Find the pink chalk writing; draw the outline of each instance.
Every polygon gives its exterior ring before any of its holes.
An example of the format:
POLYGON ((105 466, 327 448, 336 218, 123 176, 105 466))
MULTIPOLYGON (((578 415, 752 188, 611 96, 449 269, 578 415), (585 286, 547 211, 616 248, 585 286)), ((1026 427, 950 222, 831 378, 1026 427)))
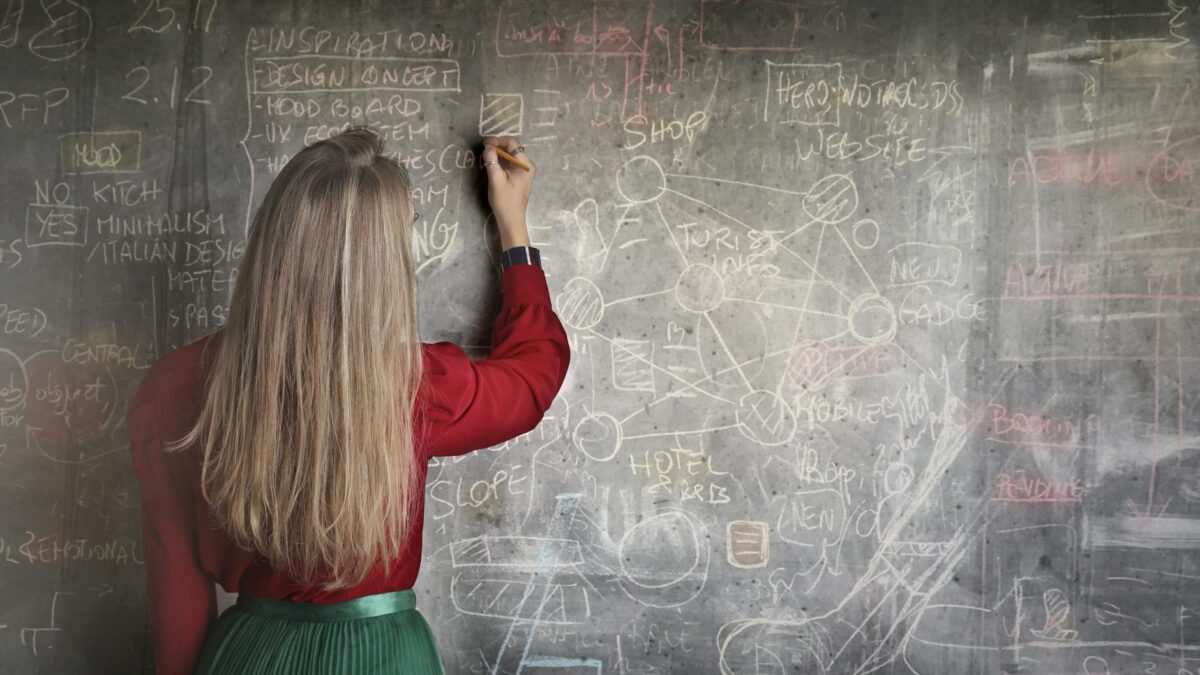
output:
POLYGON ((1004 404, 989 404, 988 408, 990 415, 989 440, 1006 443, 1066 447, 1078 447, 1084 435, 1092 439, 1099 430, 1099 418, 1094 415, 1088 415, 1082 419, 1009 410, 1004 404))
POLYGON ((1007 184, 1011 187, 1019 185, 1025 186, 1054 184, 1087 185, 1095 184, 1113 186, 1121 184, 1125 178, 1121 163, 1120 157, 1114 153, 1099 155, 1093 149, 1089 149, 1086 154, 1058 153, 1032 154, 1015 158, 1010 165, 1007 184))
POLYGON ((1021 470, 1008 473, 1002 473, 997 476, 991 501, 998 502, 1051 503, 1078 503, 1083 501, 1084 487, 1079 479, 1050 479, 1021 470))
POLYGON ((1009 265, 1006 271, 1003 293, 1003 298, 1023 298, 1085 294, 1089 291, 1089 262, 1067 263, 1060 261, 1049 264, 1028 264, 1014 260, 1009 265))
POLYGON ((822 343, 801 344, 788 355, 788 380, 793 386, 810 390, 819 390, 830 382, 873 378, 896 372, 906 365, 906 357, 894 344, 860 347, 829 347, 822 343))

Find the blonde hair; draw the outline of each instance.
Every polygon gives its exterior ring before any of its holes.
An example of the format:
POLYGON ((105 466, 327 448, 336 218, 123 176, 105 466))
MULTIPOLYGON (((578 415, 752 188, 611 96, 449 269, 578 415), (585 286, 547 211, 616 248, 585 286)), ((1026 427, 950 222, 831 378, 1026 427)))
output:
POLYGON ((420 494, 417 484, 418 461, 413 432, 417 389, 422 376, 421 346, 418 335, 415 271, 411 253, 413 211, 407 170, 382 155, 383 143, 370 128, 356 127, 302 149, 275 178, 253 220, 226 322, 214 347, 202 408, 195 426, 166 449, 179 450, 198 442, 203 446, 202 491, 216 522, 238 544, 304 584, 323 574, 322 589, 333 590, 359 584, 381 559, 389 565, 403 547, 420 494))

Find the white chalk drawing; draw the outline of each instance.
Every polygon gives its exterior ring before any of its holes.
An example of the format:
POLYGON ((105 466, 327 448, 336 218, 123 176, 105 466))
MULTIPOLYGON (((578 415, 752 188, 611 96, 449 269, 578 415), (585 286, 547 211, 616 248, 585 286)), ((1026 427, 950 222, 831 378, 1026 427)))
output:
POLYGON ((534 116, 529 125, 531 135, 526 142, 531 143, 545 143, 558 139, 557 128, 559 117, 568 115, 570 111, 570 102, 562 100, 561 92, 557 90, 541 89, 533 89, 535 99, 532 111, 534 116))
POLYGON ((731 566, 746 569, 765 567, 769 561, 770 539, 768 523, 761 521, 736 520, 727 522, 726 539, 727 560, 731 566))
MULTIPOLYGON (((57 619, 59 596, 76 595, 70 592, 54 591, 50 600, 49 613, 46 626, 24 627, 20 629, 20 643, 29 649, 34 656, 39 655, 39 638, 44 633, 54 633, 64 630, 58 623, 57 619)), ((43 650, 47 648, 53 645, 46 645, 43 650)), ((46 639, 43 638, 43 645, 46 639)))
POLYGON ((524 102, 522 94, 510 94, 486 93, 481 95, 479 114, 479 133, 483 136, 520 136, 523 130, 524 102))
MULTIPOLYGON (((573 350, 564 385, 538 425, 495 447, 429 461, 422 598, 452 672, 823 674, 1058 673, 1200 673, 1198 366, 1197 123, 1195 6, 1180 2, 1052 5, 1034 17, 996 7, 924 13, 889 5, 730 0, 503 3, 482 9, 464 34, 459 1, 349 22, 316 7, 302 22, 273 11, 246 26, 224 20, 246 14, 221 0, 134 0, 103 17, 77 0, 0 0, 0 52, 30 74, 0 87, 0 129, 37 149, 10 162, 10 233, 0 236, 0 331, 0 475, 11 476, 7 506, 59 522, 0 531, 0 562, 12 576, 14 615, 0 622, 18 671, 75 672, 101 607, 133 611, 95 528, 129 528, 134 509, 121 423, 132 385, 151 358, 222 322, 249 221, 267 186, 299 148, 359 123, 376 125, 412 179, 415 270, 436 311, 421 316, 426 339, 451 339, 480 357, 489 349, 481 290, 497 242, 482 203, 478 134, 520 135, 544 176, 530 206, 531 243, 542 249, 548 288, 573 350), (211 120, 238 120, 241 156, 230 162, 226 131, 211 120), (239 43, 241 74, 206 46, 239 43), (139 56, 105 75, 105 57, 132 45, 139 56), (167 101, 202 103, 163 117, 167 101), (204 133, 203 155, 179 150, 204 133)), ((104 621, 112 636, 139 640, 140 621, 104 621)))
MULTIPOLYGON (((71 0, 38 0, 43 18, 50 22, 33 34, 28 41, 28 49, 34 55, 47 61, 55 62, 68 60, 86 47, 90 40, 93 28, 93 20, 91 14, 84 6, 71 0)), ((12 2, 6 10, 5 21, 11 21, 15 33, 21 21, 21 0, 17 0, 15 11, 12 2)))

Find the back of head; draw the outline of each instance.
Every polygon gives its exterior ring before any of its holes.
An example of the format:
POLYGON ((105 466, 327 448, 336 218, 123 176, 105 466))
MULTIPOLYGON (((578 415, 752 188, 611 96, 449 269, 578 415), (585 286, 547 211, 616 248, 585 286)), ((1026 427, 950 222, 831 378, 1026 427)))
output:
POLYGON ((214 518, 239 545, 260 555, 301 583, 321 579, 325 589, 341 588, 359 582, 375 563, 397 555, 409 530, 411 510, 420 496, 414 482, 417 472, 412 423, 422 364, 416 312, 415 270, 411 250, 413 212, 407 171, 385 155, 379 137, 367 128, 354 128, 300 150, 274 179, 252 223, 226 323, 214 345, 205 400, 194 429, 170 449, 181 449, 198 442, 204 449, 203 490, 214 518))

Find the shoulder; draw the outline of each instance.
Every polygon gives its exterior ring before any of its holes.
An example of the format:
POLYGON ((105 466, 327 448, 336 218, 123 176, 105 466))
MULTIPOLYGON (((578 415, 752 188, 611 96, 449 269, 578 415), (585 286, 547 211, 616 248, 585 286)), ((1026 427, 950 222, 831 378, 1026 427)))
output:
POLYGON ((453 342, 442 341, 431 343, 422 343, 423 361, 422 386, 422 399, 426 415, 445 420, 457 418, 469 400, 475 386, 476 373, 473 362, 463 349, 453 342))
POLYGON ((146 416, 157 416, 157 411, 191 409, 197 401, 204 379, 205 370, 204 364, 221 331, 217 331, 188 343, 163 355, 152 364, 143 377, 128 408, 127 419, 146 416))
POLYGON ((135 408, 140 405, 163 400, 190 388, 203 379, 204 370, 203 363, 208 353, 216 344, 221 331, 217 331, 188 343, 167 353, 153 363, 143 378, 131 408, 135 408))
POLYGON ((423 381, 435 385, 444 385, 453 383, 474 374, 473 363, 463 349, 453 342, 442 341, 431 343, 422 343, 423 365, 423 381))
POLYGON ((441 375, 460 368, 464 365, 464 360, 469 360, 464 350, 455 343, 447 341, 429 343, 427 342, 422 343, 422 350, 426 373, 441 375))

